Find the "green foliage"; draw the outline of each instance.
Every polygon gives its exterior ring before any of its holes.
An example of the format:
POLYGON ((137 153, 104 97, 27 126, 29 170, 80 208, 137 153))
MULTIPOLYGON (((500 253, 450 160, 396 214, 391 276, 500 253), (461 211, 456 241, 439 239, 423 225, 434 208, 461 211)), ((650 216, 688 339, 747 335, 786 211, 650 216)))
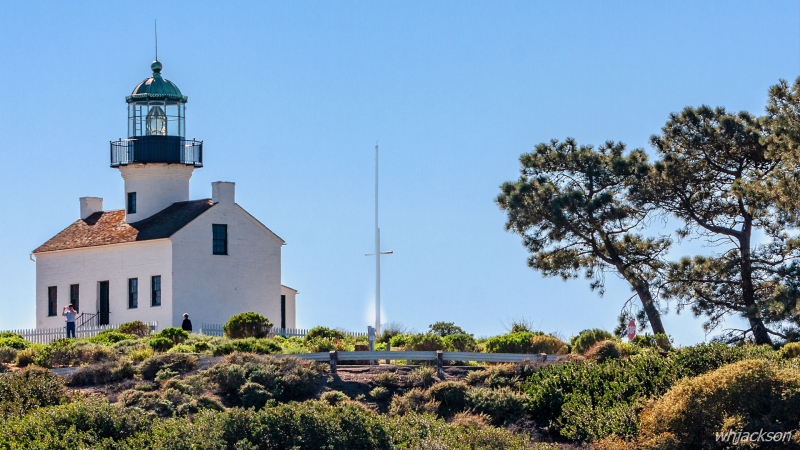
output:
MULTIPOLYGON (((800 368, 793 366, 786 367, 773 361, 759 360, 749 360, 732 364, 695 378, 684 380, 668 391, 664 396, 647 406, 641 415, 641 432, 639 447, 646 449, 675 449, 692 448, 715 449, 730 448, 730 442, 720 442, 716 440, 715 433, 730 431, 737 432, 742 431, 785 432, 797 425, 800 414, 800 368)), ((781 448, 787 443, 780 443, 781 448)))
POLYGON ((9 347, 13 348, 17 350, 22 350, 27 348, 31 345, 24 338, 24 337, 18 334, 10 332, 2 332, 0 335, 0 346, 9 347))
POLYGON ((116 330, 122 333, 132 335, 138 337, 143 337, 149 335, 151 331, 150 327, 142 321, 134 321, 121 324, 116 330))
POLYGON ((102 331, 95 336, 88 339, 91 342, 98 344, 106 345, 110 345, 122 341, 135 339, 132 335, 124 333, 114 329, 107 329, 102 331))
POLYGON ((392 322, 382 326, 381 333, 377 341, 380 343, 389 344, 391 340, 391 338, 397 335, 407 333, 407 328, 401 324, 396 322, 392 322))
POLYGON ((612 433, 622 437, 630 437, 636 433, 635 406, 645 399, 662 395, 680 379, 697 376, 736 361, 756 358, 778 360, 780 355, 766 346, 753 346, 731 347, 720 344, 704 344, 672 351, 666 358, 653 351, 644 351, 627 359, 612 359, 600 364, 590 361, 576 361, 559 365, 545 365, 525 376, 523 387, 529 398, 528 410, 532 419, 541 424, 551 424, 552 430, 569 439, 581 441, 590 441, 605 437, 612 433))
POLYGON ((475 387, 469 389, 466 393, 466 402, 472 411, 479 414, 485 414, 491 417, 493 423, 498 424, 513 422, 524 414, 525 410, 526 396, 508 387, 494 389, 475 387))
POLYGON ((282 348, 271 339, 244 338, 242 339, 232 339, 221 343, 214 348, 214 356, 227 355, 236 352, 258 353, 266 355, 273 353, 280 353, 282 348))
POLYGON ((326 352, 334 350, 341 351, 354 351, 354 340, 350 339, 343 339, 332 337, 317 336, 313 338, 305 340, 304 343, 305 347, 308 352, 326 352))
POLYGON ((531 345, 530 349, 530 353, 542 353, 550 355, 559 355, 568 353, 568 346, 562 341, 554 336, 546 335, 535 335, 530 340, 531 345))
POLYGON ((436 370, 434 368, 427 366, 421 366, 416 369, 409 374, 408 379, 412 384, 419 386, 428 386, 434 383, 436 374, 436 370))
POLYGON ((180 344, 174 346, 168 350, 168 353, 196 353, 196 351, 194 345, 180 344))
POLYGON ((17 362, 20 367, 24 367, 30 364, 34 364, 43 367, 71 366, 116 360, 116 352, 106 346, 73 339, 58 339, 47 345, 34 345, 22 351, 17 354, 17 362))
POLYGON ((485 351, 488 353, 536 353, 531 341, 533 337, 544 334, 540 332, 520 331, 492 337, 488 338, 485 343, 485 351))
POLYGON ((391 347, 396 348, 403 348, 410 343, 409 342, 411 334, 401 333, 391 337, 390 342, 391 347))
POLYGON ((410 345, 412 350, 417 351, 426 351, 443 350, 445 347, 444 341, 442 337, 433 333, 416 334, 408 335, 407 345, 410 345))
POLYGON ((158 333, 153 336, 156 337, 160 337, 170 339, 174 345, 180 344, 186 340, 189 336, 188 332, 180 328, 174 327, 167 327, 162 330, 158 333))
POLYGON ((263 408, 272 397, 272 393, 264 388, 265 387, 260 384, 250 381, 243 384, 239 390, 239 398, 241 399, 242 407, 259 409, 263 408))
POLYGON ((229 338, 263 338, 267 336, 273 324, 268 319, 260 314, 253 312, 245 312, 233 316, 224 324, 223 328, 225 336, 229 338))
POLYGON ((67 377, 67 384, 70 386, 80 386, 104 384, 133 378, 136 372, 134 366, 129 362, 111 362, 109 363, 102 363, 89 365, 81 367, 67 377))
POLYGON ((632 344, 644 348, 653 348, 662 351, 667 351, 671 349, 671 340, 666 334, 658 334, 654 335, 648 334, 644 335, 636 335, 632 343, 632 344))
POLYGON ((16 361, 19 350, 13 347, 5 346, 0 346, 0 363, 10 363, 16 361))
POLYGON ((385 372, 378 375, 373 378, 373 384, 376 386, 384 387, 388 389, 393 389, 397 387, 398 383, 398 379, 395 373, 389 372, 385 372))
POLYGON ((329 328, 321 326, 317 326, 309 330, 304 339, 307 342, 313 340, 317 338, 334 339, 343 340, 347 337, 345 333, 339 330, 329 328))
POLYGON ((582 331, 577 335, 571 338, 570 344, 571 344, 573 353, 583 354, 598 342, 605 340, 613 339, 613 335, 605 330, 599 329, 588 329, 582 331))
POLYGON ((334 406, 349 400, 348 396, 342 392, 338 391, 326 391, 321 395, 320 400, 334 406))
POLYGON ((11 374, 0 376, 0 418, 6 419, 16 415, 22 415, 35 408, 51 405, 56 405, 64 401, 66 397, 63 380, 47 370, 39 368, 29 368, 11 374))
POLYGON ((590 289, 604 291, 605 273, 616 272, 636 293, 655 332, 664 332, 657 306, 649 287, 660 279, 665 263, 662 258, 672 243, 668 237, 645 237, 641 233, 652 208, 643 207, 628 195, 630 187, 637 182, 636 176, 648 169, 647 154, 640 149, 627 152, 624 144, 609 141, 597 147, 579 145, 573 138, 560 142, 555 140, 537 145, 533 152, 520 156, 521 176, 517 181, 504 183, 496 200, 497 205, 507 213, 506 230, 520 235, 530 255, 527 265, 546 276, 556 276, 566 280, 581 277, 591 279, 590 289))
POLYGON ((429 390, 430 397, 435 401, 439 403, 439 414, 445 416, 449 416, 464 410, 467 405, 467 392, 469 387, 466 383, 457 381, 446 381, 433 385, 429 390))
POLYGON ((407 391, 402 395, 395 395, 392 399, 389 410, 390 414, 395 415, 404 415, 415 412, 435 413, 439 407, 439 403, 434 400, 430 397, 429 393, 419 388, 414 388, 407 391))
POLYGON ((471 334, 462 333, 448 334, 441 339, 445 350, 451 351, 472 352, 476 350, 476 343, 474 338, 471 334))
POLYGON ((800 357, 800 342, 795 342, 791 343, 788 343, 781 347, 780 352, 781 357, 788 359, 800 357))
POLYGON ((391 396, 391 392, 386 388, 381 386, 377 386, 370 391, 369 396, 378 401, 382 401, 387 399, 391 396))
POLYGON ((146 380, 153 380, 161 369, 169 369, 182 374, 190 371, 196 368, 197 360, 194 356, 178 353, 164 353, 154 355, 141 363, 139 370, 142 376, 146 380))
POLYGON ((164 352, 170 349, 174 344, 172 339, 162 336, 156 335, 148 340, 149 344, 153 351, 160 352, 164 352))
POLYGON ((440 321, 429 325, 429 333, 437 334, 441 337, 457 334, 468 334, 460 327, 455 325, 454 322, 444 322, 440 321))

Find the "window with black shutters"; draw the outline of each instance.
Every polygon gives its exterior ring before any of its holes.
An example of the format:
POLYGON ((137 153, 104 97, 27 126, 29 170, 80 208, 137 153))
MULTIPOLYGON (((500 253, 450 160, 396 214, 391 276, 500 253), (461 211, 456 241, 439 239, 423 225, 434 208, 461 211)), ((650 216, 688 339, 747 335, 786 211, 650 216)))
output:
POLYGON ((79 311, 79 284, 74 284, 70 285, 70 302, 73 306, 73 308, 77 311, 79 311))
POLYGON ((128 309, 134 309, 138 307, 138 278, 129 278, 128 281, 128 309))
POLYGON ((127 213, 130 214, 135 214, 136 212, 136 192, 129 192, 127 195, 127 213))
POLYGON ((151 283, 151 306, 161 306, 161 276, 152 276, 151 283))
POLYGON ((212 224, 213 244, 213 255, 227 255, 227 225, 223 224, 212 224))
POLYGON ((48 289, 48 316, 57 316, 57 286, 49 286, 48 289))

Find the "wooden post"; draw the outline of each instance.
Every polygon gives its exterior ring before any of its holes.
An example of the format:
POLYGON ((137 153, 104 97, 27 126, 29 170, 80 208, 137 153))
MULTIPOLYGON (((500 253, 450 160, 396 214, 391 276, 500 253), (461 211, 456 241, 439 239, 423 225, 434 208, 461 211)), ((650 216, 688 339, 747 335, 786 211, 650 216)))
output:
POLYGON ((443 370, 443 353, 440 349, 436 351, 437 357, 437 375, 440 379, 444 379, 443 370))
POLYGON ((334 350, 335 351, 330 351, 330 367, 331 373, 336 373, 337 371, 338 357, 338 351, 334 350))

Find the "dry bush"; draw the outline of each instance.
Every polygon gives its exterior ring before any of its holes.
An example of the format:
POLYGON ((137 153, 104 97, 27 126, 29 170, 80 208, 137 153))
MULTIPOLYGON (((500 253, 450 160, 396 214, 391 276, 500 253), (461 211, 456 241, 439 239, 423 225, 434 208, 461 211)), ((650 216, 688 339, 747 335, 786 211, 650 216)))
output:
POLYGON ((476 414, 468 412, 459 412, 453 416, 451 424, 468 428, 481 429, 485 429, 490 421, 492 419, 484 414, 476 414))
POLYGON ((794 342, 786 344, 780 349, 780 353, 781 357, 788 359, 800 357, 800 342, 794 342))
POLYGON ((715 433, 729 431, 744 431, 785 432, 797 429, 800 416, 800 367, 780 365, 776 362, 756 359, 743 361, 727 365, 708 373, 681 381, 664 395, 647 406, 640 415, 640 433, 637 448, 650 449, 666 449, 701 448, 706 449, 729 448, 730 442, 716 442, 715 433))
POLYGON ((556 337, 549 335, 535 335, 530 339, 531 343, 531 349, 530 353, 544 353, 550 355, 559 355, 568 353, 568 345, 556 337))
POLYGON ((414 388, 401 395, 395 395, 392 399, 389 411, 391 415, 404 415, 413 412, 420 412, 435 413, 439 407, 439 403, 430 398, 429 393, 418 388, 414 388))
POLYGON ((427 366, 423 366, 418 368, 408 375, 408 381, 412 384, 416 386, 429 386, 435 382, 436 370, 432 367, 427 366))
POLYGON ((586 358, 595 360, 601 363, 609 359, 615 359, 621 356, 620 350, 616 341, 609 339, 595 343, 585 354, 586 358))

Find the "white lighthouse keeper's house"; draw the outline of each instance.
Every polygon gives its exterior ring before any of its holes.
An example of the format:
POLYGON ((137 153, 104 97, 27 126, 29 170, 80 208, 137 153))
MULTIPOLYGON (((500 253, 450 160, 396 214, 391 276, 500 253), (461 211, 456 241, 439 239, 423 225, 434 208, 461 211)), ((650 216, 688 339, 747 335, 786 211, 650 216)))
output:
POLYGON ((124 181, 125 210, 103 211, 102 198, 86 197, 80 198, 80 218, 32 252, 36 258, 36 328, 51 328, 63 326, 62 308, 71 303, 83 314, 77 326, 116 324, 138 320, 145 322, 158 321, 158 327, 180 326, 183 314, 188 313, 196 331, 202 323, 220 324, 239 312, 254 311, 264 315, 278 327, 295 329, 295 290, 281 285, 281 248, 284 241, 235 202, 235 184, 231 182, 212 182, 210 199, 189 200, 189 182, 194 170, 203 166, 203 141, 185 139, 185 106, 188 99, 174 84, 161 76, 162 64, 156 60, 151 64, 152 76, 140 83, 126 99, 128 106, 128 139, 111 142, 110 167, 119 169, 124 181))

